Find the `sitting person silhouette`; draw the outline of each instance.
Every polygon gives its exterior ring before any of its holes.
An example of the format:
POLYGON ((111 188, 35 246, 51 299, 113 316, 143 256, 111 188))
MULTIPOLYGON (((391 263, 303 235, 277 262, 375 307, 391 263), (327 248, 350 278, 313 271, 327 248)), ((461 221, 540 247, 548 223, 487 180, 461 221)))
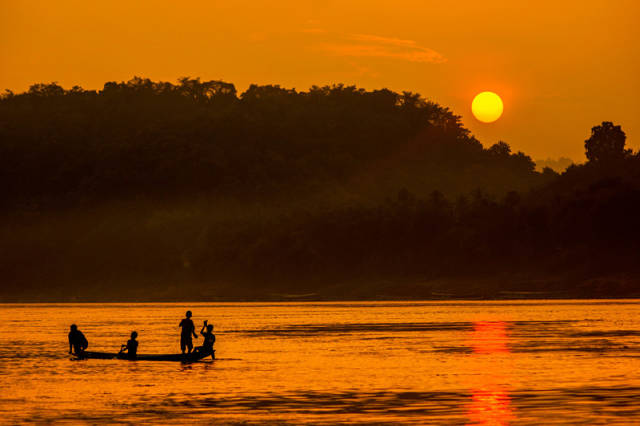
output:
POLYGON ((70 331, 68 335, 69 345, 69 353, 79 356, 85 351, 88 346, 88 342, 86 338, 82 332, 78 329, 76 324, 72 324, 70 327, 70 331))
POLYGON ((207 324, 207 320, 205 320, 200 333, 204 339, 203 346, 196 348, 199 352, 211 355, 212 359, 215 359, 214 354, 213 346, 216 339, 213 333, 213 328, 214 328, 212 324, 207 324), (206 332, 204 331, 206 326, 206 332))
POLYGON ((137 355, 138 341, 136 340, 138 333, 134 330, 131 334, 131 338, 127 341, 126 345, 122 345, 121 348, 120 353, 127 352, 127 358, 131 359, 135 359, 137 355))
POLYGON ((186 312, 186 318, 182 319, 179 325, 182 328, 181 333, 181 339, 180 344, 183 355, 185 353, 185 349, 188 349, 188 353, 191 353, 193 346, 191 336, 198 338, 197 334, 195 332, 195 327, 192 319, 191 321, 192 312, 190 310, 186 312))

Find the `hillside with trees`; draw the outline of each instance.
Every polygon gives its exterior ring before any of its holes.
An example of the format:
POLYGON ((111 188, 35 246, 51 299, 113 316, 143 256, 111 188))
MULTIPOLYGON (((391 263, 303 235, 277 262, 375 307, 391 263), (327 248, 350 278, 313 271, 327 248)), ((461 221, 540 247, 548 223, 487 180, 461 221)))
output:
POLYGON ((231 83, 184 78, 175 84, 136 78, 128 82, 105 84, 103 90, 65 89, 55 84, 37 84, 24 93, 6 93, 0 100, 0 278, 0 300, 256 300, 301 298, 326 299, 561 297, 640 297, 639 233, 634 224, 640 212, 640 156, 626 148, 626 137, 621 128, 608 121, 594 127, 585 147, 587 163, 571 166, 561 175, 548 168, 538 173, 531 158, 502 142, 485 148, 450 110, 411 92, 369 91, 349 86, 313 87, 307 91, 253 85, 240 95, 231 83))

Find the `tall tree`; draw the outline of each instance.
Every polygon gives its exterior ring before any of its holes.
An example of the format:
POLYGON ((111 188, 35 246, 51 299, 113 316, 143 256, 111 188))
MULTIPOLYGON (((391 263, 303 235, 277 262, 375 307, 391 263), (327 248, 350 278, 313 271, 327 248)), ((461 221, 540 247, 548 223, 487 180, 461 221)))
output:
POLYGON ((611 122, 605 121, 600 125, 593 127, 590 138, 585 141, 586 157, 590 162, 603 164, 608 163, 628 157, 631 153, 631 149, 625 149, 626 136, 620 125, 615 125, 611 122))

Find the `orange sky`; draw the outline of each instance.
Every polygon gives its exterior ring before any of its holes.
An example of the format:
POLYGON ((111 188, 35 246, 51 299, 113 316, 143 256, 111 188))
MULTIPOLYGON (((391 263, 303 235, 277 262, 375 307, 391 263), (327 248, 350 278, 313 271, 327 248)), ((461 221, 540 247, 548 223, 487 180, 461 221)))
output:
POLYGON ((640 149, 640 29, 640 0, 458 1, 297 0, 171 1, 100 1, 0 0, 0 89, 25 90, 31 83, 56 81, 66 87, 77 84, 87 88, 101 88, 105 81, 126 80, 135 75, 171 81, 183 76, 226 80, 243 90, 251 83, 278 84, 303 90, 314 84, 321 85, 341 82, 371 89, 411 90, 452 108, 485 145, 504 140, 535 158, 566 156, 582 161, 585 142, 592 126, 608 119, 624 126, 630 147, 640 149), (482 124, 471 117, 470 106, 474 94, 487 89, 499 93, 505 102, 505 114, 494 124, 482 124))

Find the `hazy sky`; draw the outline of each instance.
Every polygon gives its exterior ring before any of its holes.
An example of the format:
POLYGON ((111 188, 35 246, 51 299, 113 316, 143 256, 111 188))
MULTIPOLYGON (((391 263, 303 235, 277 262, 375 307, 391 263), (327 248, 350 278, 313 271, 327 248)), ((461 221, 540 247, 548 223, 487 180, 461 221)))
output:
POLYGON ((640 147, 640 0, 523 1, 427 1, 328 0, 134 1, 0 0, 0 89, 25 90, 31 83, 56 81, 65 87, 101 88, 105 81, 125 81, 136 75, 171 82, 182 76, 225 80, 244 90, 250 83, 277 84, 305 91, 309 86, 339 83, 354 84, 367 89, 386 88, 417 92, 452 109, 486 146, 502 139, 535 158, 566 156, 583 160, 583 144, 592 126, 606 119, 622 125, 634 150, 640 147), (504 98, 505 115, 495 123, 484 124, 474 120, 469 109, 474 94, 488 89, 504 98))

